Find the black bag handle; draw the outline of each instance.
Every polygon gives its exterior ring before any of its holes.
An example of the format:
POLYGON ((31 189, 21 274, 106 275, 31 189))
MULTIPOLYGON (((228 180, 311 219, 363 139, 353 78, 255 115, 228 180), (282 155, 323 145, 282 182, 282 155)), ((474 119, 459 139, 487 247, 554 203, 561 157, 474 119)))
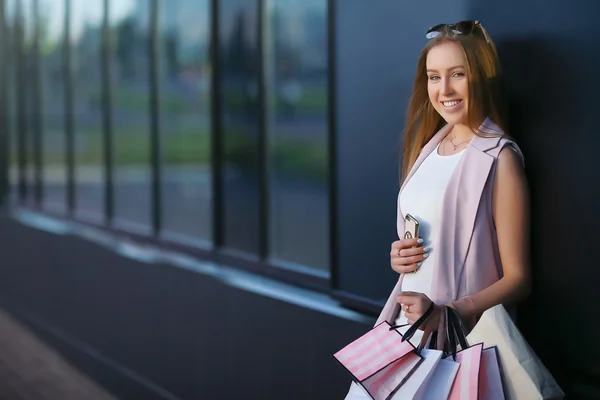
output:
MULTIPOLYGON (((423 325, 429 316, 430 316, 434 309, 435 304, 432 301, 430 305, 422 316, 408 329, 402 337, 402 342, 406 341, 411 339, 419 328, 423 325)), ((394 325, 389 328, 390 331, 407 325, 409 324, 404 324, 400 325, 394 325)))
POLYGON ((466 329, 461 317, 453 308, 447 306, 445 307, 446 317, 446 331, 447 339, 445 349, 446 355, 452 355, 453 360, 456 360, 457 345, 461 345, 461 349, 469 348, 465 333, 466 329))
POLYGON ((458 345, 460 345, 462 349, 468 348, 468 342, 465 335, 466 329, 461 317, 454 309, 448 306, 443 306, 443 313, 441 317, 444 321, 441 321, 437 331, 431 333, 430 338, 423 338, 421 347, 424 348, 435 349, 443 351, 444 356, 452 356, 455 361, 456 358, 456 354, 458 350, 458 345), (438 349, 438 338, 442 335, 442 343, 439 345, 443 348, 438 349), (426 347, 425 343, 429 339, 429 343, 426 347))

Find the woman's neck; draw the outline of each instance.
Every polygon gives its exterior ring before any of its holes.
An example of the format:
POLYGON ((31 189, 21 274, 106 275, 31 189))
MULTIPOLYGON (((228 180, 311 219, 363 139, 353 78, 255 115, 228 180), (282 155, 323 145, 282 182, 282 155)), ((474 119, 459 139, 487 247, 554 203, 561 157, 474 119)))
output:
POLYGON ((453 126, 451 131, 449 133, 451 139, 458 141, 465 141, 470 139, 474 136, 474 132, 471 129, 471 128, 466 125, 460 124, 458 124, 453 126))

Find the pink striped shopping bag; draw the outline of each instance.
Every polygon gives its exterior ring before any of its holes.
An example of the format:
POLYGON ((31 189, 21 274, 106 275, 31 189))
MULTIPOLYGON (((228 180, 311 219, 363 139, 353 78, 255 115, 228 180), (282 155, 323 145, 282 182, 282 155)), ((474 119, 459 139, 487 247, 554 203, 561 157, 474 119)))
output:
POLYGON ((411 375, 422 362, 423 358, 408 340, 403 341, 402 335, 396 329, 390 329, 391 326, 386 320, 333 355, 336 360, 352 375, 353 379, 365 389, 374 400, 389 400, 393 395, 411 375))
MULTIPOLYGON (((480 370, 482 361, 483 347, 483 343, 479 343, 461 350, 456 353, 455 361, 460 364, 458 372, 455 379, 448 400, 479 400, 480 370)), ((452 355, 447 358, 451 359, 452 355)))

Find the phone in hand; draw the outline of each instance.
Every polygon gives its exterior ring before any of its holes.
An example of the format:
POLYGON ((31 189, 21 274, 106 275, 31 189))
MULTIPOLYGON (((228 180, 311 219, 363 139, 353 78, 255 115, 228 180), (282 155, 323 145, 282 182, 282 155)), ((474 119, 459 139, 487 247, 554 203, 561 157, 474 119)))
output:
MULTIPOLYGON (((413 239, 419 237, 419 228, 420 224, 418 220, 411 215, 407 213, 405 217, 405 228, 404 239, 413 239)), ((412 271, 413 274, 417 272, 417 270, 412 271)), ((412 247, 417 247, 416 245, 412 247)))
POLYGON ((418 220, 411 215, 407 213, 405 217, 405 228, 404 239, 409 239, 418 238, 419 236, 419 228, 420 224, 418 220))

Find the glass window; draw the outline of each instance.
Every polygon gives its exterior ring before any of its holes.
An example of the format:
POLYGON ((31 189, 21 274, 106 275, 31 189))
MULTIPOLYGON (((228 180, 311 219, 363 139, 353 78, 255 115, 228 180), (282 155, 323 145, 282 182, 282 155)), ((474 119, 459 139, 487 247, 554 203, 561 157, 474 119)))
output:
POLYGON ((200 244, 212 241, 212 203, 210 156, 211 99, 210 30, 210 0, 164 0, 159 5, 159 67, 158 71, 162 170, 161 194, 162 200, 163 233, 172 239, 189 241, 200 244))
POLYGON ((65 154, 66 145, 65 124, 65 100, 66 78, 64 67, 64 48, 65 0, 39 0, 39 14, 38 24, 40 44, 41 104, 42 110, 41 121, 44 185, 44 207, 57 212, 65 212, 67 208, 67 198, 66 194, 67 184, 66 159, 65 154))
POLYGON ((104 191, 105 187, 103 127, 102 120, 102 80, 101 47, 103 15, 103 0, 87 0, 85 1, 71 1, 69 43, 71 54, 71 66, 73 86, 73 109, 75 176, 75 190, 76 204, 75 215, 79 218, 96 222, 102 222, 104 218, 104 191))
POLYGON ((327 0, 284 1, 267 0, 265 35, 268 113, 267 124, 269 151, 269 196, 270 245, 271 257, 291 267, 310 267, 314 273, 327 276, 329 269, 329 225, 327 163, 328 105, 328 49, 327 26, 327 0))
POLYGON ((254 254, 259 252, 260 197, 259 164, 259 134, 261 113, 259 97, 260 56, 259 41, 258 12, 260 8, 258 0, 222 0, 220 4, 220 30, 219 34, 221 71, 221 122, 224 150, 223 175, 224 245, 228 248, 254 254))
POLYGON ((151 225, 151 179, 150 170, 149 61, 148 43, 149 35, 150 0, 109 0, 109 24, 111 43, 110 69, 112 97, 112 131, 114 170, 114 212, 115 222, 119 227, 144 233, 149 233, 151 225))

